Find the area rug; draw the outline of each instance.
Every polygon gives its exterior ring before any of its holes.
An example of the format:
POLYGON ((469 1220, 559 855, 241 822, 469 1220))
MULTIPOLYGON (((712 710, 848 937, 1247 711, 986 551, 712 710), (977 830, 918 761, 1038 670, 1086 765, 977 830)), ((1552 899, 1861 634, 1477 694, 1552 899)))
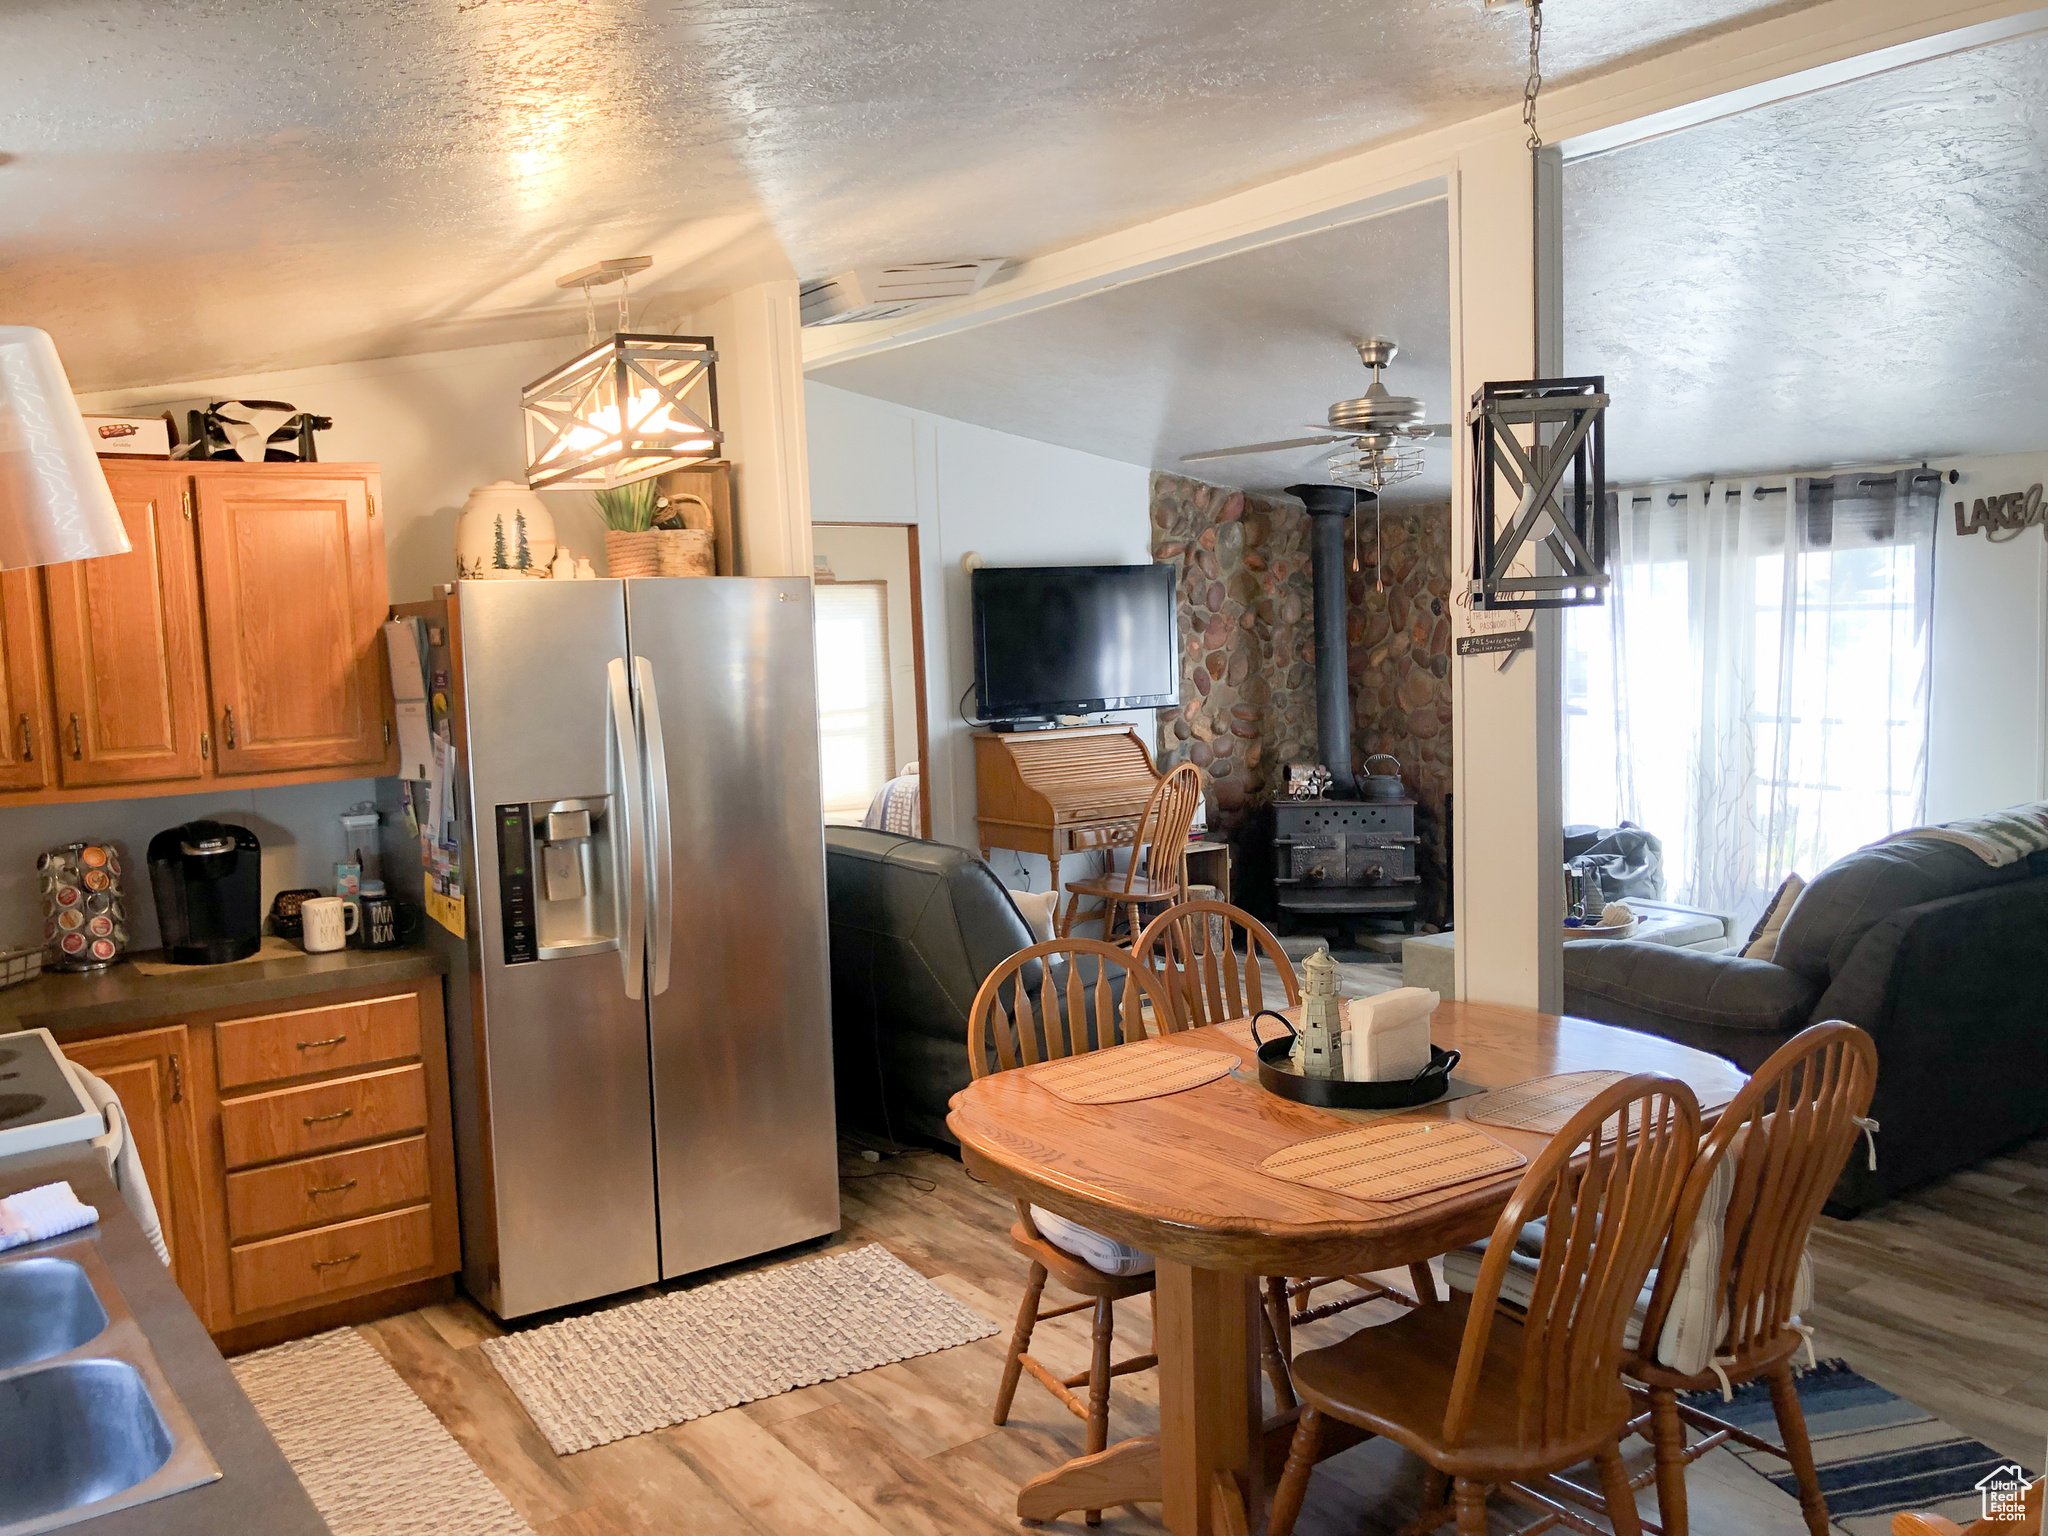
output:
POLYGON ((530 1528, 393 1368, 354 1329, 342 1328, 231 1360, 233 1372, 334 1536, 534 1536, 530 1528))
MULTIPOLYGON (((1829 1360, 1795 1378, 1822 1488, 1835 1527, 1851 1536, 1888 1536, 1892 1514, 1903 1510, 1932 1511, 1966 1526, 1981 1514, 1977 1483, 2013 1460, 1967 1437, 1928 1412, 1863 1378, 1840 1360, 1829 1360)), ((1723 1402, 1717 1390, 1691 1394, 1691 1401, 1702 1410, 1776 1444, 1780 1439, 1766 1381, 1759 1380, 1737 1389, 1734 1403, 1723 1402)), ((1798 1486, 1787 1461, 1730 1444, 1738 1458, 1796 1501, 1798 1486)))
POLYGON ((876 1244, 781 1267, 757 1271, 485 1341, 480 1345, 558 1455, 576 1452, 796 1389, 988 1337, 998 1328, 876 1244))

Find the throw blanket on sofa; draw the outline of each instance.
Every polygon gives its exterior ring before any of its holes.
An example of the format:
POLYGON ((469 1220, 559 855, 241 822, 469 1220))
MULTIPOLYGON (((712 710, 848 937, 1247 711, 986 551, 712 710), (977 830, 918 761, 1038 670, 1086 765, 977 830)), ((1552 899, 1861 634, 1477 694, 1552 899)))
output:
POLYGON ((903 774, 886 782, 867 810, 863 823, 865 827, 911 837, 921 837, 920 784, 919 765, 914 762, 907 765, 903 774))
POLYGON ((2048 802, 2016 806, 1975 818, 1959 820, 1936 827, 1924 827, 1897 833, 1881 841, 1887 842, 1907 837, 1930 838, 1954 843, 1968 849, 1994 868, 2008 866, 2048 847, 2048 802))

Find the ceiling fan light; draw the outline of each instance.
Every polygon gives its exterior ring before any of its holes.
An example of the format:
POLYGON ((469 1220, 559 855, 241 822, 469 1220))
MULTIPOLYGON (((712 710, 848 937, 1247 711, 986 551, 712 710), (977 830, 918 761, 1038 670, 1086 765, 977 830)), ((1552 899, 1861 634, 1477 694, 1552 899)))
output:
POLYGON ((52 339, 40 329, 0 325, 0 570, 32 567, 125 553, 132 548, 52 339))
POLYGON ((718 425, 715 372, 717 355, 712 338, 620 333, 594 345, 521 391, 526 434, 528 485, 535 490, 612 489, 716 457, 724 439, 718 425))

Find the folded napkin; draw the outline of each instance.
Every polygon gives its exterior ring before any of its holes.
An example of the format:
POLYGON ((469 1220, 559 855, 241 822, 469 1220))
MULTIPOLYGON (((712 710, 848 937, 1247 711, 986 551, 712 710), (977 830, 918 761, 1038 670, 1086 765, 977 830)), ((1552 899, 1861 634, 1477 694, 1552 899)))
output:
POLYGON ((1441 1000, 1436 992, 1418 987, 1404 987, 1361 999, 1350 1000, 1346 1006, 1347 1022, 1343 1044, 1345 1077, 1353 1081, 1400 1081, 1413 1078, 1431 1063, 1430 1016, 1441 1000))
POLYGON ((0 1250, 40 1241, 95 1223, 99 1219, 97 1209, 78 1200, 68 1183, 61 1181, 18 1192, 0 1202, 0 1250))

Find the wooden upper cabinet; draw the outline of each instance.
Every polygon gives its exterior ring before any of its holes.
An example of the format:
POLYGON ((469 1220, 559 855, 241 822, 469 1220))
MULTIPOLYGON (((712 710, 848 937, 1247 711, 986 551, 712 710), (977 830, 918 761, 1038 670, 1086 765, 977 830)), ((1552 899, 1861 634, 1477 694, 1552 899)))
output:
MULTIPOLYGON (((107 464, 105 468, 132 546, 130 553, 45 567, 58 781, 67 788, 198 778, 204 771, 207 698, 200 624, 199 588, 186 476, 165 463, 107 464)), ((37 787, 23 780, 10 788, 37 787)))
POLYGON ((303 471, 268 468, 259 473, 208 473, 214 466, 198 466, 195 477, 217 773, 248 774, 380 763, 386 752, 379 628, 388 610, 381 525, 373 514, 374 476, 309 464, 303 471))
POLYGON ((40 583, 35 571, 21 570, 0 573, 0 790, 39 790, 53 784, 58 746, 52 724, 45 656, 45 632, 40 583))

